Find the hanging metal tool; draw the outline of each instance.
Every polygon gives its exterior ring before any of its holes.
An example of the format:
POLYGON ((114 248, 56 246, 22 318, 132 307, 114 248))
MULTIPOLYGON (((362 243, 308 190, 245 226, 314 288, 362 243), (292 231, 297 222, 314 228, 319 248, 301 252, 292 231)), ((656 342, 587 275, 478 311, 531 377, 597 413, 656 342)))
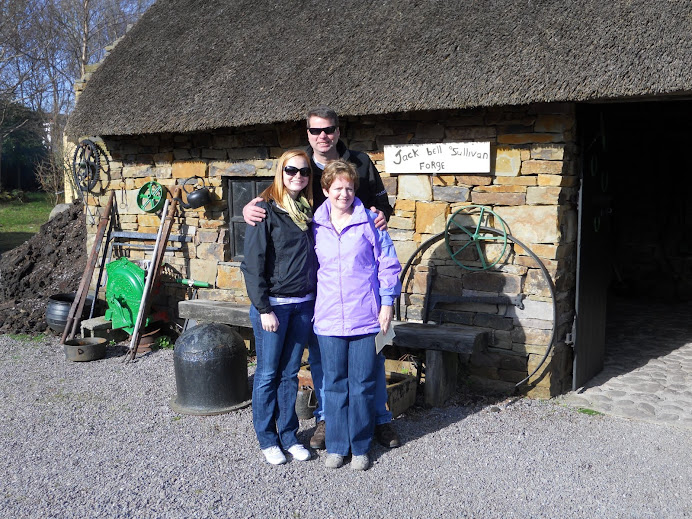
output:
POLYGON ((129 206, 127 198, 127 193, 125 181, 121 179, 120 184, 120 196, 121 200, 120 202, 120 206, 126 213, 129 207, 129 206))
POLYGON ((88 259, 86 268, 81 280, 74 300, 69 312, 64 331, 61 340, 62 345, 67 340, 73 339, 80 323, 82 312, 101 246, 106 228, 110 218, 114 200, 114 191, 111 191, 108 202, 104 211, 100 218, 93 246, 88 259))
MULTIPOLYGON (((109 248, 109 245, 115 222, 117 218, 117 205, 114 206, 106 234, 104 252, 102 256, 97 279, 94 296, 92 300, 89 315, 89 319, 93 318, 94 311, 102 281, 104 271, 108 256, 106 252, 109 248)), ((111 192, 114 196, 115 191, 111 192)))
MULTIPOLYGON (((124 360, 127 362, 135 358, 139 340, 141 337, 141 332, 143 317, 148 311, 150 291, 153 282, 154 274, 158 267, 155 263, 154 259, 151 260, 147 273, 136 320, 132 333, 129 349, 124 360)), ((162 217, 153 251, 153 258, 155 258, 159 249, 162 245, 161 240, 166 220, 167 210, 169 206, 169 200, 166 199, 164 203, 162 217)), ((163 246, 166 246, 164 241, 163 246)))
POLYGON ((143 316, 148 313, 151 302, 151 288, 155 283, 159 274, 166 248, 166 244, 169 239, 178 202, 176 198, 180 197, 181 187, 177 186, 174 192, 172 201, 166 200, 164 206, 164 211, 162 215, 162 219, 148 272, 142 300, 133 332, 129 349, 125 356, 125 361, 128 362, 134 359, 136 355, 139 341, 142 334, 142 324, 143 316))

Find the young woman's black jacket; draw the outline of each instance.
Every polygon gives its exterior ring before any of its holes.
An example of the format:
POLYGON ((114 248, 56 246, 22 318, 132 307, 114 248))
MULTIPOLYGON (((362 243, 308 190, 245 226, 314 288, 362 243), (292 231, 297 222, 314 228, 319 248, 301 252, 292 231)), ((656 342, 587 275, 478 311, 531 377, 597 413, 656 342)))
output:
POLYGON ((273 201, 256 204, 267 211, 267 218, 253 226, 246 226, 244 259, 240 267, 244 275, 247 292, 252 303, 260 313, 269 313, 273 310, 268 297, 302 297, 315 292, 316 284, 317 258, 315 254, 312 230, 302 231, 291 219, 287 212, 281 209, 273 201))

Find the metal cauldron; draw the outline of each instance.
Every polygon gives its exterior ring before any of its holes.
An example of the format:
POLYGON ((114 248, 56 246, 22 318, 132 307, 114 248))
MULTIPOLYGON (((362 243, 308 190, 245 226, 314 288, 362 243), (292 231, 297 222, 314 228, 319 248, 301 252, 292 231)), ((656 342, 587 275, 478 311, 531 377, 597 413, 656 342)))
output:
POLYGON ((229 412, 249 405, 251 401, 247 375, 247 351, 243 340, 239 334, 226 325, 215 323, 208 323, 192 327, 183 333, 176 341, 174 351, 174 362, 177 396, 171 400, 170 405, 175 412, 194 415, 211 415, 229 412))
POLYGON ((106 356, 107 346, 106 338, 92 337, 68 340, 64 344, 64 351, 67 360, 78 362, 85 361, 89 361, 101 359, 106 356))
MULTIPOLYGON (((63 333, 65 326, 67 322, 70 310, 75 298, 76 293, 63 293, 50 296, 47 301, 45 316, 46 322, 50 329, 58 333, 63 333)), ((82 317, 88 316, 93 300, 93 296, 87 296, 83 308, 82 317)))

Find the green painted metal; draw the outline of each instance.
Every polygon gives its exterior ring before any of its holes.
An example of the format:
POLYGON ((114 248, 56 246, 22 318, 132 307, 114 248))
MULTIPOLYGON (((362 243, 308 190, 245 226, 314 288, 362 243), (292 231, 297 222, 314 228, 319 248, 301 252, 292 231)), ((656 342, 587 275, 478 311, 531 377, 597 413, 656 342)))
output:
MULTIPOLYGON (((106 301, 108 305, 105 315, 106 320, 112 321, 112 329, 123 329, 132 335, 143 296, 146 272, 138 265, 123 257, 111 262, 106 265, 108 280, 106 286, 106 301)), ((143 325, 149 325, 149 316, 143 325)))
POLYGON ((155 213, 162 209, 166 199, 167 192, 166 188, 156 181, 151 181, 144 184, 140 189, 137 195, 137 203, 140 209, 148 213, 155 213))
POLYGON ((176 278, 175 282, 191 287, 198 288, 209 288, 212 286, 210 283, 206 282, 183 278, 176 278))
POLYGON ((448 252, 455 263, 466 270, 475 271, 486 270, 497 264, 504 256, 507 249, 507 229, 505 223, 496 213, 486 206, 478 205, 471 205, 463 207, 456 211, 448 221, 445 228, 445 244, 448 252), (502 243, 502 248, 495 258, 488 258, 486 251, 486 246, 495 243, 502 243), (463 257, 464 250, 468 254, 474 251, 478 257, 470 260, 463 257), (495 222, 499 222, 501 229, 491 232, 487 232, 487 227, 494 227, 495 222), (479 266, 470 264, 463 261, 481 262, 479 266), (453 238, 460 236, 465 239, 461 240, 453 238))

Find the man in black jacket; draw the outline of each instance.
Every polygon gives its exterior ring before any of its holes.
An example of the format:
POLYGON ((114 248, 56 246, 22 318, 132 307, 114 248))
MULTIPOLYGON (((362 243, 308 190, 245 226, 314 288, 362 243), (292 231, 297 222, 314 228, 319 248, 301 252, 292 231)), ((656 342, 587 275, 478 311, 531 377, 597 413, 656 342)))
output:
MULTIPOLYGON (((374 222, 377 229, 386 229, 388 220, 393 211, 379 173, 367 154, 353 150, 349 150, 340 139, 339 119, 336 113, 328 107, 316 107, 307 113, 307 136, 310 145, 306 151, 310 157, 313 171, 313 186, 314 210, 325 200, 320 182, 322 172, 327 162, 337 159, 347 160, 355 165, 359 176, 359 186, 355 194, 365 205, 378 214, 374 222)), ((385 447, 394 448, 400 446, 400 439, 391 425, 392 414, 386 409, 387 396, 384 369, 384 356, 380 353, 377 358, 381 364, 376 383, 376 418, 375 439, 385 447)), ((315 449, 325 449, 325 435, 323 403, 323 378, 319 348, 313 333, 309 345, 309 359, 315 392, 318 400, 318 405, 314 413, 317 421, 317 426, 309 445, 315 449)), ((260 199, 256 197, 243 208, 243 218, 250 226, 267 216, 264 210, 256 206, 260 199)))
MULTIPOLYGON (((314 209, 320 206, 325 199, 320 182, 322 172, 326 163, 332 160, 341 159, 351 162, 355 165, 359 176, 359 187, 356 192, 356 196, 362 201, 365 206, 378 213, 375 224, 378 229, 386 229, 387 221, 393 212, 388 196, 378 171, 366 153, 348 149, 340 139, 340 132, 337 113, 326 107, 318 107, 308 112, 307 119, 308 128, 307 133, 310 146, 306 150, 310 158, 313 171, 313 185, 314 209)), ((256 198, 249 202, 243 209, 243 216, 246 222, 250 225, 263 220, 265 216, 264 210, 256 206, 257 202, 262 199, 256 198)))

